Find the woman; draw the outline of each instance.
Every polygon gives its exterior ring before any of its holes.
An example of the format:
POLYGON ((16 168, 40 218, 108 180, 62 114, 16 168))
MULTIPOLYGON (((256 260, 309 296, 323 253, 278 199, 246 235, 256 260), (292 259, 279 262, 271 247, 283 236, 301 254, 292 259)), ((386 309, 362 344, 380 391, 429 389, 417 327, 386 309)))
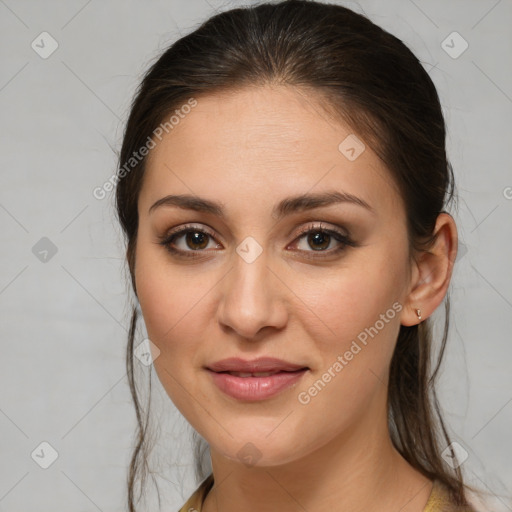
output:
MULTIPOLYGON (((198 434, 208 442, 212 471, 180 510, 222 511, 369 510, 410 512, 472 509, 467 500, 456 444, 451 444, 439 412, 432 380, 438 371, 428 364, 433 350, 429 317, 445 301, 457 251, 457 229, 451 216, 444 211, 453 196, 453 174, 445 152, 445 126, 435 86, 417 59, 401 41, 362 16, 340 6, 300 0, 293 0, 222 12, 171 46, 148 71, 133 103, 122 146, 116 194, 118 215, 127 240, 127 259, 133 285, 151 344, 156 372, 169 397, 198 434)), ((134 336, 139 312, 134 307, 126 358, 140 429, 129 478, 129 508, 135 511, 134 488, 147 445, 133 375, 134 336)))

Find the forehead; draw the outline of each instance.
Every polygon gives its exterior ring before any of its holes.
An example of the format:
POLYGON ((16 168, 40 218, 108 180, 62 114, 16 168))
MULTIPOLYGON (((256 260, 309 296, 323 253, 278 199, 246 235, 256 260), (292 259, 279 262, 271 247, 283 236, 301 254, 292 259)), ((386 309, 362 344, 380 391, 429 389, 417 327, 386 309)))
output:
POLYGON ((197 105, 181 116, 178 123, 159 140, 148 156, 143 189, 138 200, 148 207, 165 194, 185 193, 211 197, 228 204, 254 208, 276 202, 284 196, 309 192, 336 189, 359 196, 369 203, 385 203, 391 199, 396 204, 397 194, 389 172, 367 144, 362 151, 351 128, 342 121, 329 116, 311 91, 282 86, 261 86, 196 97, 197 105), (347 145, 355 147, 357 158, 348 158, 345 152, 347 145))

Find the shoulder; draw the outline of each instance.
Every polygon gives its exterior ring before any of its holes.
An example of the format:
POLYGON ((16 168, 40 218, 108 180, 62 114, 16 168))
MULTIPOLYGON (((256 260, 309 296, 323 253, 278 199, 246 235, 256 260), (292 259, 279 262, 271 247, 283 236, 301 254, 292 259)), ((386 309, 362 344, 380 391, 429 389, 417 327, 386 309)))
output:
POLYGON ((207 494, 213 485, 213 474, 210 474, 199 486, 194 492, 183 506, 178 512, 200 512, 205 498, 207 494))
POLYGON ((454 503, 448 488, 439 480, 434 480, 431 494, 423 511, 424 512, 477 512, 471 505, 459 506, 454 503))
MULTIPOLYGON (((469 505, 465 506, 459 506, 455 505, 446 486, 440 480, 434 480, 432 490, 423 512, 477 512, 474 508, 469 505)), ((213 486, 213 474, 210 474, 198 487, 183 506, 178 512, 201 512, 203 502, 207 494, 213 486)))

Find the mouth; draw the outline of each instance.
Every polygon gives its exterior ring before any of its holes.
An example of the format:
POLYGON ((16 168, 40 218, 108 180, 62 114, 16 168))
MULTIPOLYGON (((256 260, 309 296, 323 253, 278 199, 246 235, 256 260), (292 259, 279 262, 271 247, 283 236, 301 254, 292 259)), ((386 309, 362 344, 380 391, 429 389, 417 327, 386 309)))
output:
POLYGON ((258 374, 267 374, 272 375, 279 372, 292 372, 309 368, 307 366, 286 361, 277 358, 269 357, 262 357, 252 360, 246 360, 234 357, 218 361, 205 368, 218 373, 225 373, 240 374, 236 376, 242 376, 242 374, 247 374, 247 376, 254 376, 258 374))
POLYGON ((262 358, 258 360, 248 361, 234 358, 220 361, 205 368, 210 374, 213 382, 220 391, 234 399, 251 402, 264 400, 275 396, 287 389, 295 386, 309 369, 308 367, 271 358, 262 358))
POLYGON ((257 377, 269 377, 277 374, 284 373, 295 373, 303 371, 309 368, 300 368, 302 369, 292 371, 286 370, 280 370, 264 372, 245 372, 229 371, 215 372, 218 373, 227 374, 242 378, 257 377))

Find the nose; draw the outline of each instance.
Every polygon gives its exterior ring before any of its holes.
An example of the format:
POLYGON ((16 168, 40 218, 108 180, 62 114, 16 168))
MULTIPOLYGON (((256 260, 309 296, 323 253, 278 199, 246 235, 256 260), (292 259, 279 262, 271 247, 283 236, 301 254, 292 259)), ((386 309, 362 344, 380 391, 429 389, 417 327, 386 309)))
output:
POLYGON ((278 272, 270 267, 264 252, 256 260, 249 263, 235 253, 234 258, 234 267, 222 281, 221 290, 222 296, 219 303, 217 314, 217 319, 222 328, 232 330, 245 339, 254 340, 260 338, 266 328, 282 329, 286 324, 288 317, 288 313, 286 305, 286 287, 277 276, 278 272))

